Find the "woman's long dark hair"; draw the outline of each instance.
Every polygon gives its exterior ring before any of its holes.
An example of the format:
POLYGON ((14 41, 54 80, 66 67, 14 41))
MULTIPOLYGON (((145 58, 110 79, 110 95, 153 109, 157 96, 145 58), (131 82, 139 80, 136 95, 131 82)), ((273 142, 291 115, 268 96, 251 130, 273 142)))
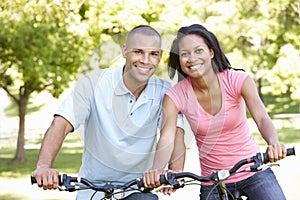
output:
POLYGON ((171 49, 169 56, 168 63, 168 70, 169 76, 172 80, 173 79, 176 73, 177 70, 178 74, 178 81, 182 80, 183 78, 187 77, 187 76, 182 70, 180 66, 179 57, 179 49, 178 44, 181 39, 185 36, 190 34, 194 34, 198 35, 203 38, 209 49, 213 50, 214 52, 214 56, 212 60, 212 66, 215 73, 224 71, 226 69, 231 69, 231 66, 229 61, 222 50, 218 41, 215 35, 211 32, 201 25, 197 24, 193 24, 193 25, 180 28, 177 33, 177 37, 174 40, 172 44, 171 49))

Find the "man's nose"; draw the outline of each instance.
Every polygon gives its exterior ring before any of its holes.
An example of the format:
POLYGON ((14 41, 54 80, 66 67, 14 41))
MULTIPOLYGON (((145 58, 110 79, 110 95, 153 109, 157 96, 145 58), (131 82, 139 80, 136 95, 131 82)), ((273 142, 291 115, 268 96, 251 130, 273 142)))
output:
POLYGON ((142 55, 140 61, 143 63, 148 64, 150 61, 150 54, 145 53, 145 54, 142 55))

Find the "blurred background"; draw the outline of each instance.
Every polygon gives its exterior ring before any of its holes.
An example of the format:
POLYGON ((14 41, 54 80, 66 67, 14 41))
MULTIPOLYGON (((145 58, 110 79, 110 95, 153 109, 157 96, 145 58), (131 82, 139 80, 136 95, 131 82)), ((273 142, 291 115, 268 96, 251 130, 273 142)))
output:
MULTIPOLYGON (((29 178, 35 166, 42 137, 51 122, 53 112, 70 89, 79 76, 95 69, 111 67, 118 67, 123 64, 120 48, 123 44, 128 31, 137 25, 144 24, 151 25, 162 34, 164 56, 155 75, 168 79, 166 64, 171 43, 179 27, 197 23, 203 25, 217 36, 223 49, 234 68, 244 68, 255 81, 260 95, 276 127, 281 141, 288 147, 294 146, 300 148, 300 0, 253 0, 249 1, 235 0, 217 0, 213 1, 195 0, 186 1, 182 0, 170 1, 148 0, 3 0, 0 3, 0 168, 0 199, 73 199, 74 194, 42 190, 30 185, 29 178)), ((69 135, 53 166, 60 171, 71 174, 77 174, 80 165, 82 144, 80 138, 80 133, 76 132, 69 135)), ((295 167, 300 164, 298 156, 281 161, 281 166, 274 169, 289 199, 297 199, 295 186, 299 186, 300 174, 295 167)), ((197 153, 192 135, 188 133, 186 141, 188 149, 186 169, 200 174, 197 153)), ((180 199, 186 197, 181 195, 193 194, 198 196, 198 188, 179 191, 168 199, 180 199)), ((248 118, 254 134, 263 151, 266 145, 258 133, 252 120, 248 118)))

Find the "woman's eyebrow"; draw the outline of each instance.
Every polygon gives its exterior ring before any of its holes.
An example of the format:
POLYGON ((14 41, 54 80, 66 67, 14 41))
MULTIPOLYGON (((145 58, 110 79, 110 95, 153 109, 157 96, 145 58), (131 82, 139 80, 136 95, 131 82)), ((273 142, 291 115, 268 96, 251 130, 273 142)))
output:
MULTIPOLYGON (((200 44, 200 45, 193 47, 193 49, 202 48, 204 46, 200 44)), ((188 51, 188 49, 182 48, 181 47, 180 51, 188 51)))

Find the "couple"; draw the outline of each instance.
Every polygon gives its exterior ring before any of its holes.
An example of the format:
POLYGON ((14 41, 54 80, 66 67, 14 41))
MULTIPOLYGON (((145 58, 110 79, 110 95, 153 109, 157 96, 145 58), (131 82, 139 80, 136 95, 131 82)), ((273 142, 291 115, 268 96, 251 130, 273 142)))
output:
MULTIPOLYGON (((150 187, 157 186, 158 176, 168 164, 168 170, 182 171, 184 166, 185 152, 183 121, 182 113, 187 119, 195 136, 199 151, 202 175, 209 175, 213 170, 231 168, 235 162, 255 154, 260 150, 255 142, 248 127, 246 117, 246 105, 268 145, 267 151, 272 162, 286 157, 285 146, 279 143, 276 131, 257 93, 255 84, 247 73, 232 69, 229 62, 220 47, 215 35, 202 26, 196 24, 180 28, 173 42, 168 63, 171 79, 177 73, 182 76, 182 80, 173 87, 167 81, 157 78, 153 75, 162 57, 161 42, 161 36, 156 30, 149 26, 142 25, 134 28, 129 32, 126 42, 122 48, 122 53, 125 60, 125 66, 118 68, 110 68, 93 72, 79 79, 71 94, 64 101, 54 114, 54 118, 44 137, 37 163, 36 169, 33 174, 37 181, 38 185, 44 189, 55 189, 58 185, 57 176, 59 172, 52 168, 55 158, 58 153, 67 134, 76 130, 84 124, 84 147, 79 175, 97 183, 123 183, 135 178, 143 176, 145 184, 150 187), (161 133, 157 145, 156 143, 158 129, 161 133)), ((269 168, 259 173, 253 174, 243 174, 228 180, 229 185, 244 192, 248 197, 256 199, 286 199, 273 173, 269 168)), ((123 199, 129 200, 148 199, 158 199, 157 195, 149 193, 132 193, 123 199)), ((78 192, 77 199, 89 199, 94 191, 85 190, 78 192)), ((200 199, 205 198, 210 190, 211 185, 202 185, 200 199)), ((99 199, 102 194, 98 192, 94 198, 99 199)))

